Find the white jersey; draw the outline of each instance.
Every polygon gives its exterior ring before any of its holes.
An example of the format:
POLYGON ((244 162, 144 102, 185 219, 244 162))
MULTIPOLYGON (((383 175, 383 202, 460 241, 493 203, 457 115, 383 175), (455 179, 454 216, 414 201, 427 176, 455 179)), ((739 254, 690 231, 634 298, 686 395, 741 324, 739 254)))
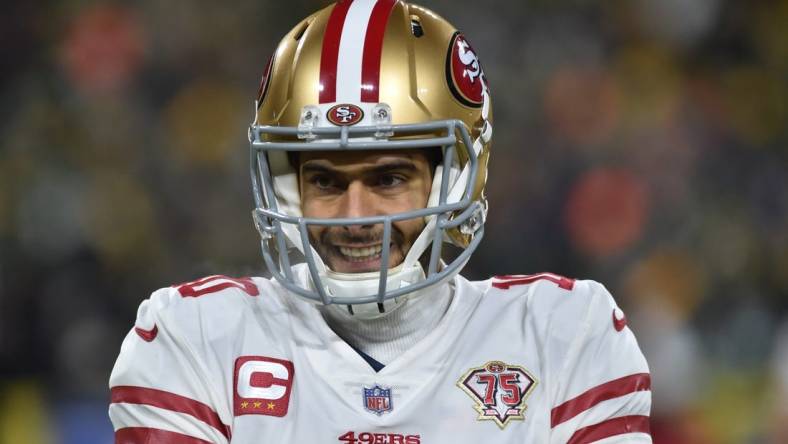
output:
POLYGON ((507 276, 473 283, 457 275, 452 281, 454 299, 438 326, 413 347, 376 373, 367 361, 328 327, 315 305, 287 293, 277 282, 259 278, 231 279, 219 275, 157 291, 141 305, 135 326, 124 341, 110 380, 112 400, 109 410, 118 443, 323 443, 327 444, 588 443, 651 443, 647 421, 650 409, 650 379, 647 364, 623 315, 605 288, 594 281, 576 281, 550 274, 507 276))

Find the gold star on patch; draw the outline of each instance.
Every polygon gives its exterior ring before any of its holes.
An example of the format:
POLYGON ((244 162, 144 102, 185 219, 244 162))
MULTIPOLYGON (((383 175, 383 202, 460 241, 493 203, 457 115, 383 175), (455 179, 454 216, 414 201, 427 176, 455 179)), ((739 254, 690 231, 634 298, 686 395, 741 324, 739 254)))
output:
POLYGON ((267 404, 267 408, 270 410, 273 410, 275 408, 275 404, 274 402, 270 402, 267 404))
POLYGON ((260 408, 262 403, 263 402, 254 402, 253 405, 254 403, 254 408, 260 408))
POLYGON ((245 409, 246 408, 247 408, 249 403, 245 401, 241 403, 241 407, 245 409))

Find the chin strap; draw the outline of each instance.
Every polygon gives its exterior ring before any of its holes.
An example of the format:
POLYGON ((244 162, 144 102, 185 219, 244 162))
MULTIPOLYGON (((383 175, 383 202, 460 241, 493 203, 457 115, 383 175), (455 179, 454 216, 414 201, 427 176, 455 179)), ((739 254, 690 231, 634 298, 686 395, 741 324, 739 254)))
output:
MULTIPOLYGON (((361 297, 370 295, 378 292, 380 272, 360 273, 338 273, 329 270, 320 278, 331 295, 340 295, 344 297, 361 297)), ((425 275, 419 262, 407 267, 403 264, 397 267, 390 269, 387 275, 386 292, 411 285, 424 279, 425 275)), ((389 299, 380 303, 355 304, 347 306, 349 313, 360 318, 373 319, 392 311, 409 299, 412 294, 407 294, 400 297, 389 299)))

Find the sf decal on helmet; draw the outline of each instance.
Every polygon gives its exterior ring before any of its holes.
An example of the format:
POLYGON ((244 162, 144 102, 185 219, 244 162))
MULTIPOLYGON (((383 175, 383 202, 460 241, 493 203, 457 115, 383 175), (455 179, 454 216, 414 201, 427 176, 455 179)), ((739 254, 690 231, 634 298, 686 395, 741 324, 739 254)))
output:
POLYGON ((459 102, 471 107, 479 107, 483 106, 484 95, 487 85, 481 65, 476 53, 463 35, 457 31, 452 37, 446 60, 446 78, 450 89, 459 102))
POLYGON ((326 114, 327 119, 333 124, 339 126, 348 126, 357 124, 364 118, 364 111, 359 107, 352 104, 339 104, 330 108, 326 114))

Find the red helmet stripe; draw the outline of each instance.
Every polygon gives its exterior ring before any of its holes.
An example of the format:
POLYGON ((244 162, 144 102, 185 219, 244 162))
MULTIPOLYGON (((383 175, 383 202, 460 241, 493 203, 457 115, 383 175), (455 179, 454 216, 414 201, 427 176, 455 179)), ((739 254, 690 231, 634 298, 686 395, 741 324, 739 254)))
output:
POLYGON ((377 103, 379 99, 380 65, 381 59, 383 40, 387 23, 396 0, 378 0, 373 9, 367 28, 364 42, 361 79, 361 101, 377 103))
POLYGON ((328 21, 324 37, 321 54, 320 69, 319 102, 324 103, 332 102, 336 101, 336 91, 337 67, 340 42, 346 16, 352 2, 352 0, 340 0, 335 4, 328 21))

